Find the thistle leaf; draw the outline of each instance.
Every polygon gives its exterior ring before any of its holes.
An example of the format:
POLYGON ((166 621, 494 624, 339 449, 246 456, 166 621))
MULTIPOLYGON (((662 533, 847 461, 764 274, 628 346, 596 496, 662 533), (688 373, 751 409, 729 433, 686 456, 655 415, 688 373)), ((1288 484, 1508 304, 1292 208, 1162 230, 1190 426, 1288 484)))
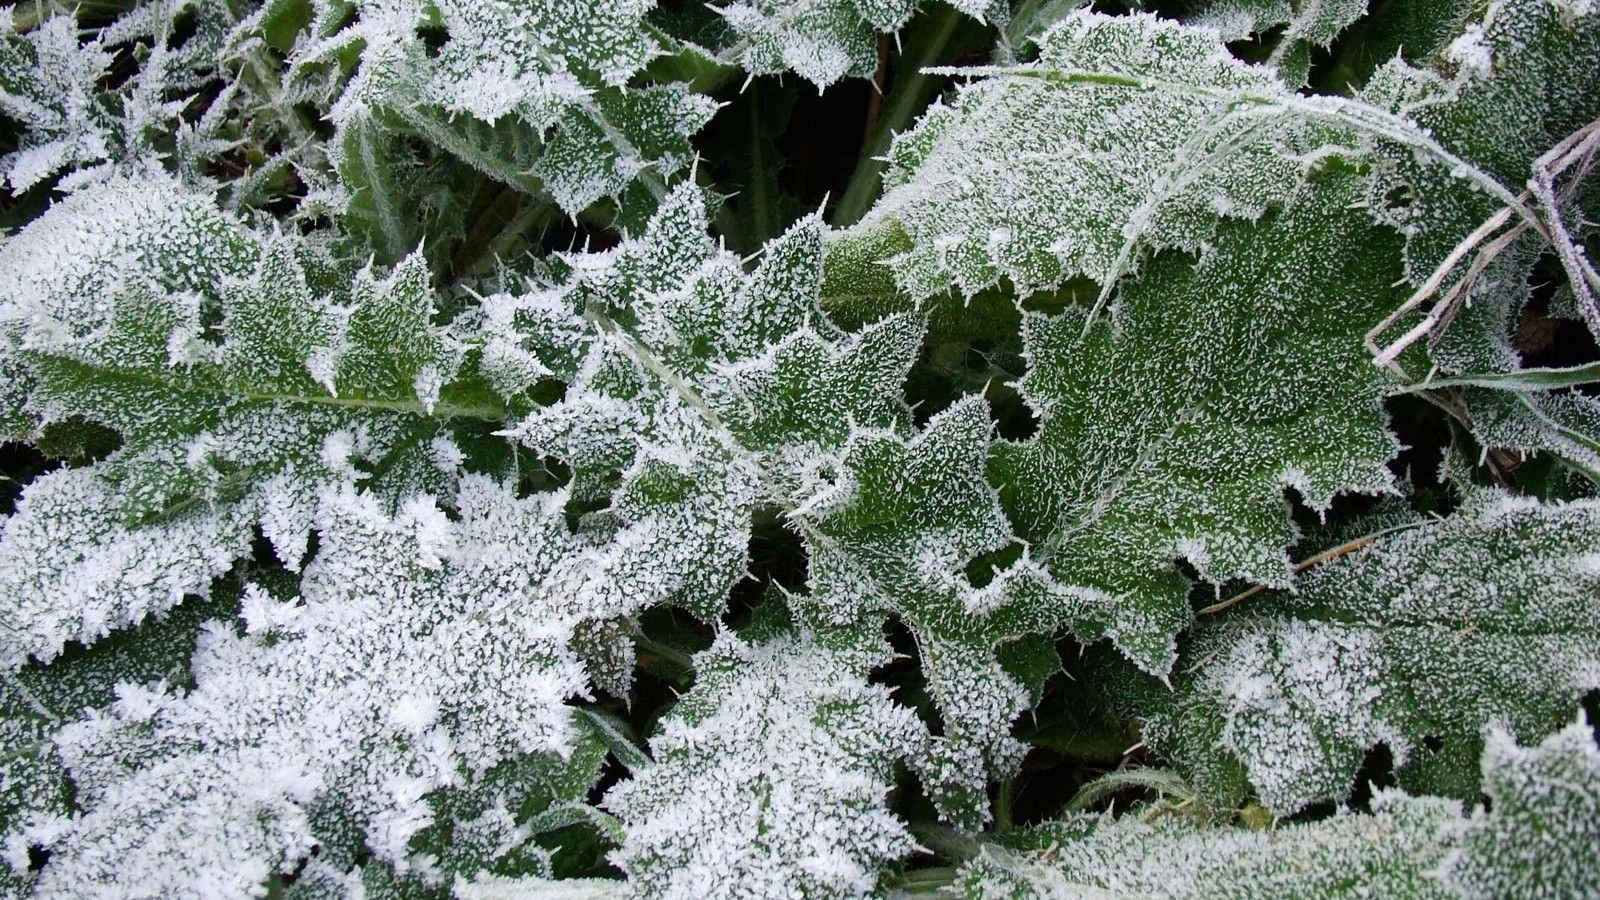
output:
POLYGON ((1393 482, 1384 464, 1397 449, 1380 403, 1392 380, 1371 364, 1359 337, 1394 297, 1395 240, 1351 208, 1363 186, 1358 178, 1334 171, 1314 178, 1293 205, 1252 225, 1230 222, 1196 263, 1172 253, 1152 259, 1139 278, 1125 283, 1113 321, 1086 326, 1080 313, 1026 316, 1023 332, 1030 369, 1020 386, 1024 398, 1043 417, 1038 436, 1024 442, 998 442, 989 471, 1020 534, 1057 582, 1091 594, 1066 619, 1084 637, 1108 636, 1144 669, 1164 674, 1174 661, 1173 636, 1189 621, 1188 581, 1171 563, 1181 557, 1213 584, 1237 577, 1285 588, 1291 583, 1287 549, 1296 539, 1283 494, 1291 488, 1312 508, 1325 509, 1339 492, 1391 492, 1393 482))
POLYGON ((1482 763, 1484 789, 1490 808, 1476 811, 1457 850, 1447 861, 1441 879, 1463 897, 1547 898, 1580 895, 1592 887, 1600 869, 1592 849, 1600 843, 1600 753, 1591 724, 1581 715, 1577 721, 1534 746, 1521 747, 1509 732, 1497 729, 1489 736, 1482 763))
POLYGON ((912 710, 893 704, 883 687, 865 683, 868 670, 887 656, 885 646, 854 651, 826 649, 801 636, 786 636, 753 646, 726 632, 695 661, 699 679, 650 743, 657 764, 612 789, 604 803, 623 820, 626 838, 612 859, 629 877, 633 895, 643 897, 743 897, 800 894, 810 897, 857 897, 873 892, 882 865, 910 854, 917 847, 902 822, 882 806, 897 762, 914 753, 926 734, 912 710))
POLYGON ((1269 69, 1242 64, 1229 55, 1213 29, 1195 29, 1141 15, 1113 18, 1077 11, 1041 37, 1038 62, 1004 69, 957 70, 980 79, 960 91, 950 105, 936 104, 892 147, 884 196, 862 222, 834 243, 838 255, 881 254, 885 234, 901 252, 887 260, 901 289, 918 300, 954 289, 965 298, 1007 279, 1021 296, 1086 276, 1108 287, 1136 266, 1144 250, 1170 247, 1196 251, 1209 242, 1220 218, 1255 218, 1294 190, 1309 162, 1327 142, 1350 139, 1303 116, 1262 113, 1291 98, 1269 69))
POLYGON ((290 873, 316 845, 321 866, 349 869, 363 846, 397 873, 436 883, 449 874, 475 871, 518 842, 519 819, 549 803, 584 796, 606 751, 598 737, 581 735, 563 701, 586 688, 583 668, 564 646, 574 619, 557 611, 559 594, 536 590, 560 556, 572 550, 556 494, 518 500, 503 485, 475 476, 463 480, 453 523, 430 500, 418 498, 391 518, 371 497, 347 490, 324 493, 316 518, 322 545, 293 597, 247 586, 242 604, 243 634, 225 621, 205 627, 190 663, 194 686, 185 692, 162 684, 121 683, 114 706, 61 728, 52 743, 76 789, 74 816, 29 826, 21 838, 52 853, 36 887, 39 896, 70 894, 83 884, 180 894, 210 886, 221 893, 247 894, 274 873, 290 873))
POLYGON ((1415 798, 1391 790, 1374 796, 1371 815, 1343 811, 1321 821, 1287 824, 1265 831, 1203 826, 1177 814, 1146 821, 1133 814, 1114 819, 1084 812, 1039 826, 999 846, 990 845, 959 871, 957 883, 964 896, 976 900, 989 897, 1032 898, 1071 896, 1094 898, 1153 896, 1177 898, 1292 895, 1319 898, 1377 895, 1441 899, 1453 896, 1432 879, 1463 825, 1458 803, 1438 798, 1415 798))
POLYGON ((1150 745, 1174 760, 1213 801, 1225 805, 1238 801, 1244 776, 1267 808, 1283 816, 1320 801, 1344 799, 1368 749, 1382 742, 1391 752, 1402 787, 1466 798, 1477 796, 1483 732, 1491 723, 1525 739, 1544 735, 1551 724, 1571 715, 1581 695, 1600 686, 1600 612, 1593 600, 1600 581, 1593 552, 1600 530, 1600 507, 1590 500, 1562 506, 1488 495, 1448 519, 1383 536, 1371 546, 1309 570, 1299 578, 1295 592, 1254 597, 1226 615, 1199 623, 1182 652, 1195 663, 1177 670, 1172 695, 1155 688, 1145 730, 1150 745))

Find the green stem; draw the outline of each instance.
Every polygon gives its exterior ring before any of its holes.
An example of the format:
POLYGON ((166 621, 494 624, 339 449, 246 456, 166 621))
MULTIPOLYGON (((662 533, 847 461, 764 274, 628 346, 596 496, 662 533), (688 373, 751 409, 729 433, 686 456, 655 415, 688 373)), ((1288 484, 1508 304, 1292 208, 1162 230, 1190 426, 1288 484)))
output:
POLYGON ((1493 388, 1516 391, 1562 389, 1600 381, 1600 363, 1591 363, 1569 368, 1534 368, 1502 373, 1466 374, 1427 381, 1404 389, 1407 393, 1454 387, 1472 387, 1493 388))
POLYGON ((947 5, 941 5, 925 29, 912 36, 900 61, 889 96, 871 137, 834 212, 832 223, 835 227, 848 226, 860 220, 879 193, 885 162, 881 159, 888 150, 893 136, 906 128, 926 108, 942 82, 943 75, 929 74, 923 70, 943 57, 963 17, 962 13, 947 5))
POLYGON ((935 895, 946 896, 951 895, 957 872, 954 867, 937 867, 908 871, 899 876, 895 885, 899 892, 907 895, 926 896, 935 895))
POLYGON ((965 862, 976 857, 981 850, 982 844, 978 839, 948 827, 925 822, 909 824, 910 830, 914 838, 924 847, 941 858, 953 862, 965 862))
POLYGON ((657 656, 689 672, 694 672, 694 667, 691 656, 683 651, 654 639, 642 631, 637 631, 633 636, 638 648, 657 656))
POLYGON ((994 812, 994 832, 1001 833, 1012 831, 1013 826, 1012 816, 1013 812, 1013 779, 1006 779, 1000 782, 996 798, 994 812))

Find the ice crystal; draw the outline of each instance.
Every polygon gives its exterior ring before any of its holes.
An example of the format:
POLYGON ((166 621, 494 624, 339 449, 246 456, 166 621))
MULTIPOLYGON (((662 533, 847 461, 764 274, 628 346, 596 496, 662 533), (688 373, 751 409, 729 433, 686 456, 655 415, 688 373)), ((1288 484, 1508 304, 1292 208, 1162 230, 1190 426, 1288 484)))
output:
MULTIPOLYGON (((433 801, 441 792, 494 783, 496 767, 529 755, 571 755, 581 736, 563 700, 585 690, 585 672, 565 646, 574 617, 557 612, 559 594, 532 590, 569 546, 562 518, 546 496, 520 501, 489 479, 471 478, 455 499, 460 519, 451 523, 433 503, 421 497, 390 518, 371 497, 346 490, 324 492, 316 519, 322 545, 293 597, 277 598, 246 588, 244 633, 219 620, 202 629, 190 665, 193 683, 187 690, 164 683, 121 683, 114 703, 60 729, 52 744, 75 788, 75 813, 33 820, 16 840, 49 848, 52 860, 35 885, 36 896, 71 895, 87 883, 109 891, 150 891, 169 896, 250 895, 274 872, 289 872, 316 847, 326 865, 367 848, 376 858, 424 880, 446 876, 437 855, 413 852, 412 842, 434 823, 433 801), (485 552, 485 538, 508 543, 500 554, 485 552)), ((469 865, 482 866, 517 827, 507 816, 500 832, 469 865)), ((581 796, 598 763, 591 754, 575 791, 581 796)))

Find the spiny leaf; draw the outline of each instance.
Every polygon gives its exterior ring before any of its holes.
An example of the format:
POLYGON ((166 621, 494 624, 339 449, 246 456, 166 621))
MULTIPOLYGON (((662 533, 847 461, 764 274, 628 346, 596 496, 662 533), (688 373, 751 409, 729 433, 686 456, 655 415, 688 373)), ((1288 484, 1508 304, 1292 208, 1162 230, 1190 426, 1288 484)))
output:
POLYGON ((1538 736, 1571 714, 1579 697, 1600 685, 1600 610, 1593 601, 1600 582, 1593 551, 1600 537, 1600 506, 1591 501, 1552 506, 1488 494, 1445 521, 1388 534, 1366 548, 1304 572, 1294 593, 1278 592, 1250 598, 1216 620, 1203 620, 1186 642, 1171 696, 1153 688, 1145 733, 1152 747, 1172 759, 1218 804, 1237 803, 1243 774, 1268 809, 1285 815, 1322 800, 1340 800, 1348 793, 1367 750, 1382 742, 1392 754, 1401 786, 1461 797, 1476 796, 1483 729, 1493 723, 1525 738, 1538 736))
POLYGON ((750 276, 706 238, 706 211, 697 191, 687 186, 671 193, 647 231, 608 254, 578 259, 569 280, 552 288, 489 302, 504 309, 493 320, 512 330, 490 337, 498 360, 519 360, 526 373, 574 371, 561 402, 535 411, 510 434, 527 446, 571 464, 577 496, 608 499, 611 508, 590 517, 585 527, 609 536, 592 557, 570 573, 590 608, 628 612, 668 598, 710 620, 720 611, 729 588, 743 576, 752 515, 760 507, 793 508, 828 490, 830 461, 860 427, 905 428, 910 415, 898 392, 920 342, 921 326, 909 316, 891 317, 854 336, 838 331, 816 307, 821 271, 821 222, 811 217, 768 246, 761 264, 750 276))
POLYGON ((402 240, 416 231, 415 184, 405 180, 404 138, 420 138, 473 170, 527 194, 547 194, 574 216, 604 197, 619 198, 637 180, 660 196, 664 179, 689 165, 688 137, 710 118, 716 104, 677 85, 626 86, 659 51, 643 24, 649 2, 493 4, 439 0, 354 3, 354 19, 346 19, 344 5, 318 1, 291 53, 289 90, 302 99, 325 106, 336 127, 330 158, 344 183, 329 198, 349 206, 353 220, 372 231, 374 245, 393 255, 413 249, 402 240))
POLYGON ((866 684, 867 670, 886 656, 882 642, 853 651, 823 648, 806 637, 791 635, 753 646, 725 631, 711 648, 695 658, 699 679, 650 743, 657 763, 611 790, 604 803, 623 820, 627 838, 612 860, 629 876, 633 895, 644 897, 761 897, 796 893, 811 897, 856 897, 872 893, 882 864, 909 855, 917 846, 901 821, 883 807, 896 762, 914 753, 926 735, 912 710, 893 704, 883 686, 866 684))
POLYGON ((1292 207, 1253 224, 1229 223, 1197 262, 1173 253, 1153 258, 1139 278, 1124 283, 1114 320, 1085 327, 1082 314, 1029 315, 1023 324, 1030 370, 1020 385, 1024 398, 1043 418, 1036 438, 997 444, 989 473, 1033 555, 1060 583, 1085 589, 1096 598, 1068 613, 1067 622, 1082 637, 1108 636, 1145 670, 1164 674, 1175 659, 1172 638, 1188 621, 1187 580, 1172 563, 1184 558, 1209 582, 1240 578, 1281 587, 1291 582, 1286 549, 1295 539, 1283 492, 1292 488, 1312 508, 1324 509, 1343 491, 1385 492, 1394 489, 1384 463, 1397 449, 1379 404, 1391 380, 1371 365, 1359 337, 1392 301, 1397 257, 1393 235, 1371 226, 1353 205, 1363 188, 1360 178, 1335 170, 1314 178, 1292 207))
MULTIPOLYGON (((1418 322, 1418 312, 1397 320, 1383 341, 1399 343, 1406 328, 1418 335, 1430 330, 1429 356, 1443 372, 1511 373, 1523 366, 1512 339, 1530 295, 1539 257, 1550 245, 1582 240, 1591 233, 1594 199, 1581 188, 1592 160, 1546 160, 1549 151, 1600 116, 1600 13, 1591 8, 1524 0, 1496 0, 1479 21, 1466 25, 1442 53, 1443 73, 1416 69, 1398 60, 1378 70, 1363 96, 1415 120, 1469 165, 1508 185, 1530 187, 1522 196, 1524 211, 1513 216, 1502 199, 1486 196, 1461 180, 1464 171, 1420 165, 1409 151, 1380 144, 1371 209, 1406 233, 1407 275, 1415 286, 1437 285, 1431 311, 1418 322), (1545 237, 1527 226, 1530 209, 1538 209, 1545 237), (1543 180, 1551 195, 1541 198, 1533 192, 1543 180)), ((1530 389, 1509 397, 1475 390, 1462 397, 1475 435, 1489 447, 1552 452, 1595 478, 1594 448, 1600 441, 1592 400, 1578 395, 1553 395, 1530 389)), ((1600 327, 1600 306, 1583 313, 1592 331, 1600 327)), ((1587 290, 1588 276, 1568 266, 1566 275, 1587 290)))
POLYGON ((1145 821, 1131 812, 1118 819, 1087 813, 1071 815, 985 847, 978 857, 961 867, 956 881, 964 896, 972 899, 1003 897, 1022 899, 1069 896, 1103 898, 1141 896, 1192 898, 1224 896, 1282 896, 1338 898, 1374 895, 1440 899, 1452 896, 1432 879, 1462 825, 1459 804, 1438 798, 1414 798, 1392 790, 1374 796, 1371 815, 1343 811, 1325 820, 1284 825, 1265 831, 1203 826, 1175 811, 1145 821))
POLYGON ((1258 114, 1291 97, 1269 70, 1233 60, 1211 29, 1194 29, 1144 16, 1112 18, 1079 12, 1041 36, 1038 62, 1008 69, 960 71, 981 78, 958 93, 951 105, 936 105, 892 147, 885 195, 863 221, 835 243, 835 254, 881 253, 882 233, 904 234, 897 254, 888 260, 900 287, 917 300, 955 289, 965 297, 1007 278, 1022 296, 1084 275, 1108 287, 1137 264, 1145 248, 1201 249, 1223 217, 1254 218, 1294 190, 1312 154, 1342 134, 1299 116, 1258 114))
POLYGON ((1497 729, 1489 736, 1482 762, 1484 788, 1490 807, 1475 813, 1457 850, 1446 863, 1441 880, 1466 897, 1547 898, 1578 896, 1591 889, 1600 875, 1600 863, 1592 849, 1600 845, 1600 755, 1591 723, 1582 715, 1577 721, 1534 746, 1521 747, 1510 733, 1497 729))
POLYGON ((247 894, 274 872, 288 873, 317 845, 320 866, 349 869, 363 845, 399 873, 437 882, 445 872, 473 872, 517 839, 519 822, 553 800, 582 798, 595 776, 605 748, 597 738, 581 738, 563 701, 586 687, 582 667, 563 646, 575 617, 559 611, 559 593, 538 590, 559 557, 573 550, 556 495, 517 500, 504 485, 472 476, 455 497, 456 523, 425 498, 412 501, 390 518, 371 497, 348 490, 324 493, 316 519, 322 547, 302 578, 298 596, 284 598, 255 585, 245 589, 242 635, 223 622, 208 627, 191 660, 194 687, 182 692, 163 684, 123 684, 114 707, 58 731, 53 744, 76 788, 74 818, 30 826, 22 838, 52 853, 37 890, 44 897, 92 883, 108 890, 183 893, 206 883, 228 894, 247 894), (566 764, 546 758, 505 778, 496 766, 534 754, 573 754, 576 746, 588 747, 566 764), (455 810, 441 829, 455 835, 441 857, 427 829, 442 810, 455 810))
POLYGON ((1198 13, 1186 20, 1191 24, 1216 28, 1225 40, 1231 41, 1264 34, 1281 26, 1268 62, 1277 66, 1284 81, 1291 86, 1304 85, 1310 66, 1310 52, 1313 47, 1326 49, 1343 30, 1362 17, 1367 11, 1369 0, 1313 0, 1309 2, 1292 2, 1288 0, 1213 0, 1198 13))

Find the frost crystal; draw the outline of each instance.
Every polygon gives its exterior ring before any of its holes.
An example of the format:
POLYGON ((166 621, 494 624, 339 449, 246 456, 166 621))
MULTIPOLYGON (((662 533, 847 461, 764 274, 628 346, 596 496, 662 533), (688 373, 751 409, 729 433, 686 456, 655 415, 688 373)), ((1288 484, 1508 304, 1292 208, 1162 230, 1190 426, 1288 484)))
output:
POLYGON ((391 519, 370 497, 347 491, 325 493, 317 520, 322 547, 301 581, 299 596, 280 602, 247 591, 247 634, 218 621, 203 629, 192 660, 193 687, 123 684, 115 704, 62 729, 53 742, 76 789, 77 812, 67 819, 35 821, 26 839, 51 849, 51 862, 36 885, 36 896, 68 896, 87 883, 118 891, 147 890, 169 896, 245 895, 319 846, 324 861, 351 858, 363 841, 377 858, 421 878, 438 878, 439 858, 412 853, 411 842, 435 821, 430 799, 439 792, 491 782, 496 765, 530 754, 571 754, 580 737, 562 701, 586 688, 584 670, 564 647, 573 618, 557 612, 532 589, 569 547, 559 512, 544 498, 516 501, 503 486, 478 478, 463 481, 455 524, 430 502, 419 498, 391 519), (492 556, 481 549, 490 535, 511 544, 492 556))
POLYGON ((1446 863, 1441 878, 1464 897, 1560 898, 1580 896, 1592 890, 1600 873, 1600 793, 1600 753, 1591 724, 1583 717, 1535 746, 1521 747, 1509 733, 1497 729, 1491 734, 1481 763, 1489 809, 1475 814, 1457 851, 1446 863))
POLYGON ((1161 896, 1177 900, 1222 896, 1336 898, 1355 896, 1415 897, 1436 900, 1452 896, 1431 879, 1462 825, 1459 804, 1437 798, 1413 798, 1397 792, 1378 792, 1370 816, 1343 811, 1327 820, 1283 825, 1266 832, 1201 826, 1175 815, 1145 823, 1132 815, 1113 820, 1083 813, 1041 826, 1009 841, 1013 847, 989 846, 962 868, 957 882, 970 900, 1002 896, 1016 898, 1161 896))
POLYGON ((870 77, 878 67, 877 33, 899 30, 915 10, 918 0, 757 0, 753 2, 740 2, 718 9, 740 41, 728 51, 751 74, 773 74, 789 69, 823 88, 845 76, 870 77))
POLYGON ((573 216, 604 197, 617 197, 633 186, 660 194, 663 180, 690 163, 687 137, 706 123, 716 104, 675 84, 628 87, 629 82, 658 52, 643 21, 652 4, 643 0, 588 0, 584 2, 482 3, 471 0, 369 0, 352 6, 319 0, 303 30, 294 36, 288 89, 303 100, 325 106, 337 129, 330 146, 347 215, 387 258, 398 258, 417 246, 430 189, 418 175, 423 163, 405 141, 412 136, 434 145, 466 167, 533 196, 547 195, 573 216), (359 52, 361 64, 349 78, 340 58, 359 52))

